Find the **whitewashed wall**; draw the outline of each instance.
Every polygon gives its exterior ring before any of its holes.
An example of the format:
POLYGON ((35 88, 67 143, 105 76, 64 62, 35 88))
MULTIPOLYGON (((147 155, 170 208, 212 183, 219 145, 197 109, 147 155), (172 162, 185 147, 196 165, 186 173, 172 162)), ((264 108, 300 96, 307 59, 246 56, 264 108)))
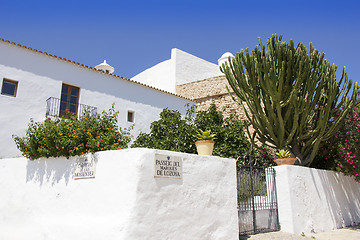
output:
POLYGON ((119 125, 123 127, 129 127, 131 124, 127 122, 127 112, 131 111, 135 112, 135 126, 132 132, 135 137, 140 131, 147 132, 152 121, 159 120, 159 114, 166 106, 170 109, 179 110, 183 115, 186 111, 185 104, 190 102, 182 98, 134 83, 103 73, 89 69, 61 60, 23 48, 6 43, 0 41, 0 85, 5 77, 6 78, 18 81, 18 88, 16 97, 13 97, 0 94, 0 107, 1 111, 0 120, 0 158, 11 157, 20 155, 12 138, 12 134, 24 136, 30 117, 37 121, 41 121, 45 119, 46 107, 46 100, 50 97, 60 98, 62 82, 80 87, 80 94, 79 103, 97 107, 99 112, 109 109, 114 102, 115 107, 119 112, 119 125))
POLYGON ((145 70, 132 78, 131 79, 142 83, 151 86, 173 93, 175 93, 175 66, 174 61, 173 59, 169 59, 162 62, 161 62, 150 68, 145 70))
POLYGON ((219 69, 218 65, 197 57, 193 55, 178 49, 174 48, 171 51, 171 58, 156 65, 136 75, 132 79, 169 92, 175 93, 175 89, 176 85, 197 81, 217 76, 223 75, 219 69))
POLYGON ((318 232, 326 231, 360 223, 360 184, 352 178, 336 172, 298 166, 285 166, 275 166, 278 203, 279 209, 279 219, 282 231, 296 234, 318 232))
POLYGON ((59 158, 30 161, 23 158, 0 159, 0 186, 1 190, 0 205, 0 239, 14 240, 33 239, 41 240, 74 239, 83 240, 114 239, 132 239, 217 240, 221 239, 232 240, 238 239, 238 228, 236 194, 236 166, 234 160, 223 158, 139 148, 114 151, 97 152, 96 156, 97 162, 95 178, 73 180, 76 158, 59 158), (181 157, 183 161, 182 179, 154 178, 154 157, 156 153, 181 157))
POLYGON ((172 59, 174 55, 176 66, 176 85, 178 85, 210 78, 217 76, 224 75, 220 70, 218 65, 210 62, 178 49, 172 49, 172 59))

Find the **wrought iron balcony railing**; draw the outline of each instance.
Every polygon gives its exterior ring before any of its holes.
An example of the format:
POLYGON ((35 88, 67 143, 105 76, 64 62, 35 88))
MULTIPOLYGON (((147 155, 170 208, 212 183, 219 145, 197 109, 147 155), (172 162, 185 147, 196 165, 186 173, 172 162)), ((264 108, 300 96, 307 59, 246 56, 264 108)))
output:
POLYGON ((50 116, 55 117, 64 117, 66 118, 72 113, 79 117, 83 115, 84 111, 87 110, 92 114, 97 112, 97 108, 92 106, 82 104, 72 103, 64 101, 59 100, 61 99, 50 97, 46 100, 47 104, 46 113, 46 117, 50 116))

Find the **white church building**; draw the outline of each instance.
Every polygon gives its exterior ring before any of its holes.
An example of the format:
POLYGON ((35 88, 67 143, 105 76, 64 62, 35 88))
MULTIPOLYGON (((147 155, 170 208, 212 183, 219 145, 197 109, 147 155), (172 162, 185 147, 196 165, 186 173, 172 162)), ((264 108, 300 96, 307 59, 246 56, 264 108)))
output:
POLYGON ((81 115, 84 107, 99 113, 110 108, 114 102, 115 108, 119 113, 119 126, 124 127, 135 126, 131 133, 135 137, 141 132, 148 132, 151 122, 158 120, 160 112, 165 108, 179 110, 183 115, 186 111, 185 104, 193 102, 185 98, 168 91, 156 88, 156 83, 151 86, 139 82, 121 77, 113 74, 114 68, 105 62, 98 65, 94 68, 60 57, 5 40, 0 38, 0 105, 1 109, 0 120, 0 158, 21 156, 11 135, 24 136, 30 119, 39 122, 51 116, 63 116, 68 111, 81 115))

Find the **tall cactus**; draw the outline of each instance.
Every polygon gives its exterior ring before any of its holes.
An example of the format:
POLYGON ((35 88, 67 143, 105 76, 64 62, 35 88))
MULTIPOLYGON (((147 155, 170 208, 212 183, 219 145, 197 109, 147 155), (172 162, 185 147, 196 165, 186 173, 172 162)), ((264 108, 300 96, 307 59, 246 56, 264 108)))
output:
POLYGON ((309 165, 315 157, 321 142, 332 137, 347 113, 354 105, 358 91, 358 86, 356 81, 353 88, 352 80, 348 78, 344 66, 341 78, 337 83, 336 74, 337 66, 328 62, 324 57, 325 53, 319 53, 310 42, 308 50, 301 42, 295 47, 293 40, 290 40, 290 44, 281 41, 282 37, 275 34, 267 40, 267 47, 263 44, 259 37, 259 43, 250 54, 248 48, 243 49, 221 67, 221 71, 225 73, 227 79, 234 93, 233 97, 243 108, 247 117, 254 127, 258 139, 265 144, 279 149, 288 148, 300 161, 302 165, 309 165), (338 110, 343 107, 341 115, 335 122, 331 117, 332 113, 338 110), (244 107, 245 103, 249 109, 244 107), (326 129, 327 125, 331 127, 326 129))

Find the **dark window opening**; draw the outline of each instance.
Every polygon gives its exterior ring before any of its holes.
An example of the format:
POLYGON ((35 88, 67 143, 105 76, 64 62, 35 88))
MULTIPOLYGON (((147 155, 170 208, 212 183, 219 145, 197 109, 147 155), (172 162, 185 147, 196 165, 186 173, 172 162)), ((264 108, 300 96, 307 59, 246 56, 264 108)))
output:
POLYGON ((129 122, 134 122, 134 112, 130 111, 128 111, 127 120, 129 122))
POLYGON ((6 95, 16 97, 17 90, 18 84, 18 82, 16 81, 11 80, 7 79, 4 78, 2 84, 1 93, 2 95, 6 95))
POLYGON ((69 116, 69 112, 70 114, 74 114, 77 116, 78 109, 79 89, 78 87, 73 86, 65 84, 63 84, 62 87, 60 103, 60 117, 63 117, 68 118, 69 116))

